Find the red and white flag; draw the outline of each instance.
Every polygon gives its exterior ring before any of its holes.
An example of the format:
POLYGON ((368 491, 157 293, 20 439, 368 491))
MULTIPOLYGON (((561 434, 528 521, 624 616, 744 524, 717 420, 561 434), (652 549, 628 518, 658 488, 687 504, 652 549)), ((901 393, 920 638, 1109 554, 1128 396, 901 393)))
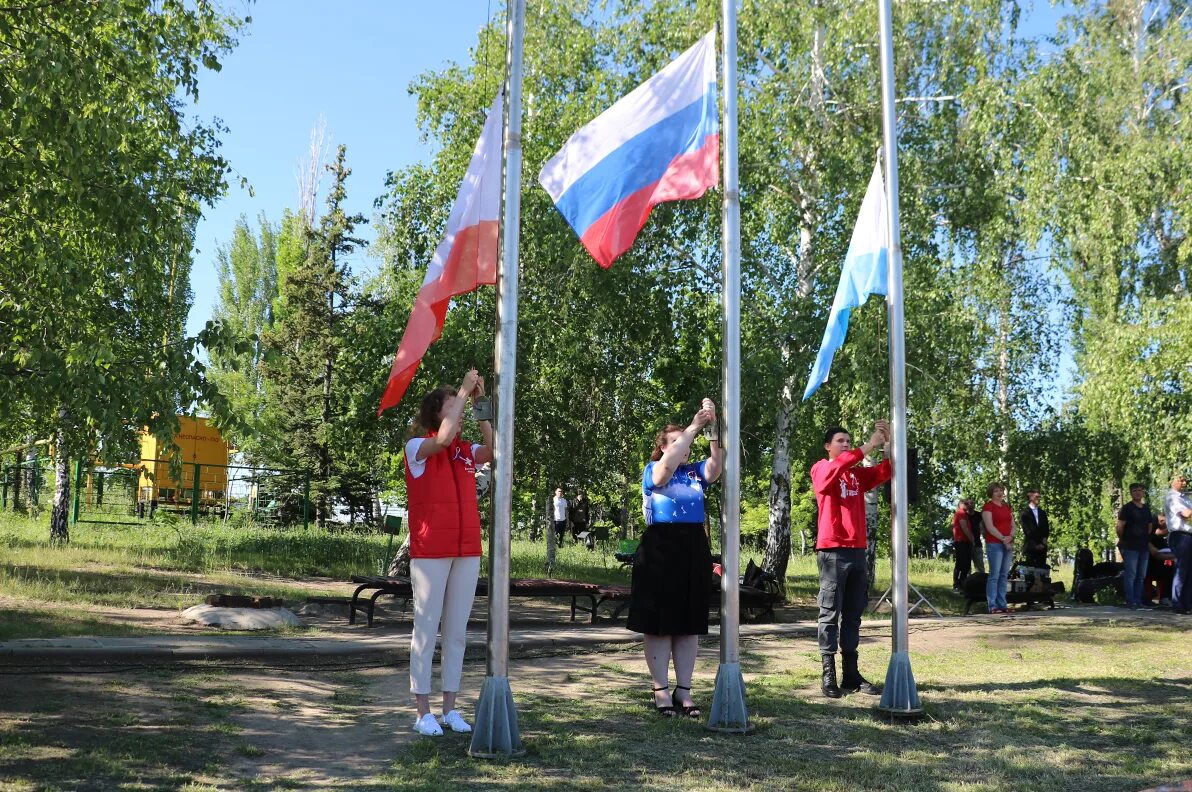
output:
POLYGON ((502 167, 502 97, 499 92, 494 101, 448 220, 446 232, 429 266, 400 343, 377 414, 399 403, 415 374, 420 361, 431 344, 441 336, 447 307, 453 297, 473 291, 477 286, 495 284, 497 271, 502 167))

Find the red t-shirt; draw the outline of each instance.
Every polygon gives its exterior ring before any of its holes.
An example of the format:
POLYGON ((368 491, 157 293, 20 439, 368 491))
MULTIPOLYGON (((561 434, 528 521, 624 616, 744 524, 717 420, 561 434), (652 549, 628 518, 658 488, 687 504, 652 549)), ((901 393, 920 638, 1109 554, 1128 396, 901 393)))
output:
POLYGON ((814 464, 810 472, 818 508, 818 523, 817 550, 836 548, 865 548, 867 544, 864 493, 870 491, 891 478, 892 468, 888 459, 873 467, 864 467, 859 464, 865 457, 859 448, 838 455, 834 460, 824 459, 814 464))
POLYGON ((961 520, 968 519, 970 532, 974 531, 973 519, 972 515, 964 511, 959 510, 954 513, 952 521, 953 533, 954 542, 962 542, 967 543, 972 542, 970 538, 965 536, 961 528, 961 520))
POLYGON ((991 501, 984 503, 982 511, 990 513, 994 526, 1002 535, 1001 537, 992 534, 987 530, 983 531, 987 542, 1002 542, 1004 537, 1012 536, 1013 529, 1013 523, 1012 510, 1006 502, 999 506, 991 501))

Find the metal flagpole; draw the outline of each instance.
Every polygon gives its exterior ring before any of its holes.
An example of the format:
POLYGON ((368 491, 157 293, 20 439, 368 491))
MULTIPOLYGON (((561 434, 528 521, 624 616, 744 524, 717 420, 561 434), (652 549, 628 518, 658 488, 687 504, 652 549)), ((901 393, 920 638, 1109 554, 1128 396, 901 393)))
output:
POLYGON ((889 249, 887 298, 889 329, 889 360, 893 439, 891 456, 894 478, 891 497, 892 527, 892 653, 878 710, 893 715, 913 715, 921 712, 908 649, 908 519, 906 397, 902 263, 899 220, 897 142, 891 10, 891 0, 879 0, 881 83, 889 249))
POLYGON ((508 26, 505 148, 504 216, 501 229, 503 247, 497 279, 498 301, 498 323, 495 348, 497 393, 496 405, 497 421, 493 464, 495 473, 489 553, 487 672, 476 712, 476 720, 468 755, 477 758, 498 758, 525 754, 518 728, 517 712, 508 679, 511 502, 519 267, 521 156, 521 99, 525 0, 513 0, 509 5, 508 26))
POLYGON ((708 728, 719 731, 743 733, 749 730, 744 683, 740 667, 739 650, 740 460, 739 432, 740 424, 740 215, 737 160, 736 0, 722 0, 722 71, 723 121, 722 128, 724 189, 722 223, 723 269, 723 311, 722 406, 724 426, 724 503, 721 517, 723 530, 720 659, 708 728))

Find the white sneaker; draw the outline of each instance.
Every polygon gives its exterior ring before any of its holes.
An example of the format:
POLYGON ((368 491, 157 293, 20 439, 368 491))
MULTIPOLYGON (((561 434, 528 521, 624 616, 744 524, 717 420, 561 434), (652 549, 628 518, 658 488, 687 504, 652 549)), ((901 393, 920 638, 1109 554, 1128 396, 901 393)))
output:
POLYGON ((468 733, 472 731, 472 727, 467 723, 458 711, 454 709, 440 717, 440 722, 454 732, 461 733, 468 733))
POLYGON ((433 714, 427 713, 416 720, 413 729, 420 734, 426 736, 439 736, 443 735, 443 731, 436 720, 433 714))

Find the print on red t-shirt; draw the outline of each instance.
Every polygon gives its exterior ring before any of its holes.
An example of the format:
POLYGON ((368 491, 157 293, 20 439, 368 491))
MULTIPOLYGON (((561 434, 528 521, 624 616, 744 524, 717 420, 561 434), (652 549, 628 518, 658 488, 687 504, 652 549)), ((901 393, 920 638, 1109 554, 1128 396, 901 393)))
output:
POLYGON ((890 479, 893 470, 888 459, 873 467, 864 467, 859 464, 865 457, 859 448, 839 454, 835 459, 823 459, 813 465, 810 472, 818 507, 817 550, 833 548, 865 548, 867 544, 864 499, 864 494, 890 479))

